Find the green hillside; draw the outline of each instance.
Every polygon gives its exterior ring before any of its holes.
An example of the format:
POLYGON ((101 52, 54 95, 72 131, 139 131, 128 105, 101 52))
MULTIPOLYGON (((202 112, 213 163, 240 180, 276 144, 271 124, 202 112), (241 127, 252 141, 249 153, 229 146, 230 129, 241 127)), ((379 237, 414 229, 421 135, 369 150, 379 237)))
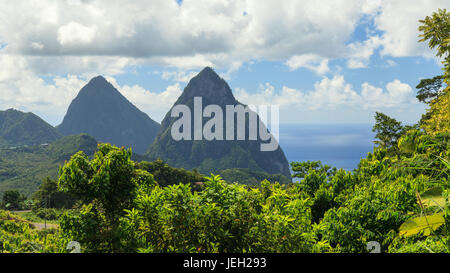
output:
POLYGON ((97 148, 97 141, 91 137, 85 134, 77 135, 64 137, 49 145, 38 145, 25 147, 9 148, 0 149, 0 193, 6 190, 16 189, 23 193, 28 195, 36 191, 44 178, 48 176, 56 179, 59 167, 75 153, 81 150, 88 155, 93 155, 97 148))
POLYGON ((56 129, 36 115, 32 113, 26 113, 13 109, 9 109, 5 111, 0 111, 0 147, 10 146, 31 145, 37 145, 46 143, 50 143, 60 138, 61 136, 56 129))

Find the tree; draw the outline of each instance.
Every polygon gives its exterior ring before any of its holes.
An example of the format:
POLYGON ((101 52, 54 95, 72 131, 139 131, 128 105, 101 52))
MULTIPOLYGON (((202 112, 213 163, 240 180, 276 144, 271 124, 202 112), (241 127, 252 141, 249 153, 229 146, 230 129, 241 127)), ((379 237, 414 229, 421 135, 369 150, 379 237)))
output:
POLYGON ((379 146, 377 147, 386 148, 392 152, 396 152, 398 150, 397 146, 397 142, 400 137, 404 131, 404 127, 402 126, 400 122, 380 112, 376 112, 375 118, 376 122, 372 129, 373 132, 376 132, 375 138, 378 139, 373 142, 379 146))
POLYGON ((430 118, 424 121, 422 126, 427 133, 431 134, 446 133, 448 134, 450 131, 450 93, 448 90, 444 95, 433 101, 430 108, 427 113, 430 113, 430 118))
POLYGON ((47 177, 43 181, 38 190, 33 194, 33 198, 38 207, 55 208, 71 208, 76 200, 71 194, 64 192, 58 190, 58 181, 47 177))
POLYGON ((170 166, 162 160, 159 159, 152 162, 143 161, 137 164, 137 168, 147 171, 149 173, 151 173, 160 186, 167 186, 180 183, 180 182, 193 184, 196 182, 202 182, 205 180, 203 175, 202 175, 195 169, 191 171, 179 168, 174 168, 170 166))
POLYGON ((433 100, 444 94, 442 86, 443 84, 443 76, 439 75, 441 76, 436 76, 431 79, 422 79, 418 85, 416 87, 418 90, 416 98, 421 102, 428 104, 433 100))
POLYGON ((119 229, 120 218, 125 214, 124 209, 130 209, 139 190, 144 191, 156 185, 152 175, 143 170, 135 169, 135 164, 131 159, 131 149, 127 150, 106 144, 99 144, 97 152, 91 160, 81 151, 76 154, 60 169, 59 174, 58 188, 63 191, 74 195, 89 204, 84 206, 80 216, 63 215, 61 222, 61 228, 66 235, 84 244, 93 251, 119 252, 122 236, 119 229))
POLYGON ((305 162, 292 162, 291 165, 292 170, 294 174, 291 176, 299 178, 303 178, 310 172, 314 170, 315 171, 322 174, 326 174, 327 177, 334 175, 337 170, 335 167, 332 167, 328 165, 324 165, 319 161, 309 161, 305 162))
POLYGON ((22 207, 22 203, 26 200, 26 196, 22 195, 18 190, 8 190, 10 191, 5 191, 3 195, 3 200, 2 202, 4 207, 11 210, 15 209, 19 209, 22 207))
POLYGON ((444 59, 442 62, 444 66, 444 79, 449 85, 450 67, 450 12, 447 12, 446 9, 438 9, 438 11, 433 13, 431 17, 428 16, 424 19, 418 21, 423 25, 420 25, 418 29, 423 33, 418 36, 422 38, 418 42, 423 42, 428 41, 428 45, 430 49, 436 49, 437 51, 436 56, 444 59))
POLYGON ((421 123, 422 127, 430 134, 450 132, 450 100, 449 96, 450 90, 450 13, 445 10, 439 9, 438 12, 434 12, 431 17, 427 16, 424 20, 418 20, 422 24, 419 28, 421 38, 418 42, 423 42, 428 41, 428 46, 432 49, 436 49, 436 56, 442 58, 444 75, 435 77, 431 79, 422 80, 418 87, 419 88, 418 99, 432 99, 427 102, 431 106, 423 117, 421 123), (441 80, 445 82, 447 86, 441 90, 441 80))

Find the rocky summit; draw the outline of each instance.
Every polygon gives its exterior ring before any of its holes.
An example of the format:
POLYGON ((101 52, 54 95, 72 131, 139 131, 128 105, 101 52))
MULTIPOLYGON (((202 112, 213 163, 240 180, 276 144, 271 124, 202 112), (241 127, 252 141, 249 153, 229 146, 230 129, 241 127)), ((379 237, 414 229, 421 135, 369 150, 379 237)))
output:
POLYGON ((70 105, 62 123, 56 128, 64 135, 70 135, 84 133, 92 136, 101 142, 107 142, 115 145, 119 147, 131 147, 134 153, 143 154, 154 139, 160 127, 160 125, 126 99, 119 91, 102 76, 98 76, 90 80, 88 84, 83 87, 70 105))
MULTIPOLYGON (((149 148, 147 155, 150 159, 160 159, 175 167, 190 169, 196 169, 201 172, 208 174, 212 172, 218 173, 222 170, 237 168, 246 168, 271 174, 281 174, 291 179, 289 164, 280 146, 272 151, 261 151, 261 145, 262 141, 259 137, 255 140, 246 139, 242 140, 229 140, 205 139, 199 140, 195 138, 177 140, 172 137, 172 127, 179 117, 172 117, 172 109, 178 105, 185 105, 193 111, 195 102, 201 96, 203 109, 209 105, 218 105, 225 114, 227 105, 235 106, 239 105, 246 106, 235 99, 229 86, 212 68, 206 67, 196 76, 192 78, 180 96, 162 121, 160 130, 154 142, 149 148)), ((192 114, 191 119, 191 131, 195 136, 194 119, 192 114)), ((201 123, 203 127, 211 118, 202 117, 201 123)), ((245 129, 247 133, 249 123, 245 122, 245 129)), ((248 112, 245 118, 248 122, 248 112)), ((225 132, 225 120, 223 124, 225 132)))

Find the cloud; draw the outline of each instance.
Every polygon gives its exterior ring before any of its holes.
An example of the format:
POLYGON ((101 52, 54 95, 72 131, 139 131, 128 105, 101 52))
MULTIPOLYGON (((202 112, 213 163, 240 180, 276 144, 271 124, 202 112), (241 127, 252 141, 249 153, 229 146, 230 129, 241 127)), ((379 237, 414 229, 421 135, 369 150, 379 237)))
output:
POLYGON ((348 46, 349 53, 347 61, 347 67, 352 69, 361 68, 367 68, 371 57, 376 49, 380 47, 381 41, 378 36, 373 36, 363 42, 358 42, 350 43, 348 46))
MULTIPOLYGON (((151 115, 161 116, 165 107, 164 96, 176 96, 180 91, 178 83, 185 83, 200 67, 209 66, 226 69, 222 76, 227 79, 245 63, 255 61, 280 61, 292 70, 304 68, 322 76, 330 72, 330 61, 342 58, 352 69, 368 67, 372 56, 378 52, 387 57, 421 56, 428 57, 433 54, 424 43, 418 43, 418 20, 447 5, 449 0, 332 0, 328 1, 272 0, 263 1, 251 0, 184 0, 181 5, 174 1, 161 0, 143 1, 72 0, 62 1, 44 0, 14 1, 0 0, 0 108, 13 107, 42 114, 53 124, 59 122, 71 100, 90 77, 102 74, 111 79, 136 67, 150 65, 163 66, 161 77, 176 82, 161 92, 146 90, 139 86, 118 86, 120 91, 126 93, 130 100, 151 115), (371 21, 366 36, 361 40, 354 40, 355 29, 365 20, 371 21)), ((329 111, 342 107, 352 119, 357 108, 367 112, 378 107, 400 111, 413 96, 411 87, 397 80, 381 88, 365 83, 357 90, 339 75, 316 82, 312 90, 304 91, 284 86, 278 92, 269 84, 260 85, 259 94, 252 94, 243 89, 235 89, 243 101, 275 103, 304 109, 329 111)))
POLYGON ((255 59, 284 60, 296 55, 313 54, 330 57, 337 56, 345 47, 345 43, 354 30, 361 14, 361 5, 359 0, 319 1, 297 1, 293 0, 279 1, 233 0, 229 1, 195 0, 185 0, 180 6, 174 1, 161 0, 145 1, 109 1, 103 0, 81 1, 18 1, 11 3, 4 0, 0 0, 0 17, 9 24, 0 24, 0 39, 8 44, 7 49, 8 53, 35 56, 117 56, 143 59, 151 63, 167 63, 173 66, 203 66, 208 62, 216 65, 231 66, 236 60, 245 61, 255 59))
POLYGON ((53 79, 53 83, 46 82, 31 71, 25 58, 20 56, 2 54, 0 57, 0 109, 13 108, 28 112, 33 112, 41 116, 54 125, 61 121, 66 110, 69 104, 81 87, 86 84, 86 80, 74 75, 68 75, 64 77, 57 76, 53 79))
POLYGON ((387 84, 384 89, 380 87, 376 87, 366 82, 362 83, 360 92, 356 91, 351 84, 347 83, 342 75, 336 75, 331 78, 325 77, 314 84, 314 89, 306 92, 284 86, 281 88, 281 92, 276 92, 274 87, 269 83, 260 86, 258 92, 254 93, 250 93, 241 88, 236 88, 236 98, 244 103, 251 104, 267 104, 276 104, 282 106, 291 106, 295 105, 300 106, 299 109, 308 110, 325 109, 332 109, 341 106, 368 109, 403 107, 415 102, 415 98, 412 88, 407 84, 395 79, 387 84))
MULTIPOLYGON (((81 24, 76 22, 71 21, 71 22, 58 28, 58 32, 57 39, 59 43, 63 46, 68 45, 76 46, 82 44, 87 44, 93 41, 95 37, 98 28, 94 25, 90 27, 81 24)), ((42 47, 39 49, 43 49, 43 44, 42 47)))
MULTIPOLYGON (((241 88, 236 88, 234 93, 237 99, 244 103, 258 105, 280 105, 281 111, 286 113, 282 117, 282 122, 322 122, 326 120, 339 118, 347 122, 366 121, 372 117, 374 111, 398 114, 403 111, 406 120, 410 120, 423 110, 423 106, 417 105, 412 87, 396 79, 388 83, 383 87, 374 86, 367 82, 362 84, 360 90, 355 89, 351 84, 347 83, 342 75, 336 75, 330 78, 325 77, 314 83, 313 89, 306 91, 284 86, 279 90, 269 83, 261 84, 256 93, 251 93, 241 88)), ((70 103, 91 76, 87 77, 71 75, 54 77, 52 81, 45 81, 33 73, 26 58, 22 56, 1 54, 0 59, 0 110, 12 107, 26 112, 31 111, 41 116, 53 125, 60 123, 70 103)), ((164 91, 148 90, 138 85, 119 85, 112 75, 105 76, 125 97, 159 123, 182 92, 179 82, 168 86, 164 91)))
POLYGON ((251 104, 256 104, 269 105, 273 104, 283 106, 295 107, 300 110, 314 110, 322 108, 334 108, 339 105, 352 105, 359 104, 361 99, 359 95, 355 92, 350 84, 346 83, 343 76, 339 75, 336 75, 332 78, 324 77, 321 81, 317 81, 314 85, 314 89, 308 92, 304 92, 296 89, 283 86, 280 93, 276 92, 274 87, 269 83, 265 83, 265 85, 260 85, 258 93, 249 93, 244 89, 236 89, 236 98, 244 103, 251 104))
MULTIPOLYGON (((131 59, 139 59, 139 63, 170 66, 186 69, 199 68, 207 65, 225 68, 233 67, 237 61, 242 63, 253 60, 273 60, 285 62, 293 70, 303 67, 322 75, 328 71, 328 60, 339 58, 348 59, 348 68, 366 68, 375 49, 380 48, 382 54, 395 57, 410 56, 432 56, 425 44, 417 42, 419 20, 430 14, 439 7, 445 7, 449 0, 332 0, 328 1, 270 0, 265 1, 249 0, 184 0, 181 5, 174 1, 161 0, 143 1, 112 1, 102 0, 76 1, 58 1, 46 0, 14 1, 0 0, 0 17, 6 23, 0 24, 0 42, 8 44, 3 50, 10 54, 34 56, 43 62, 46 56, 92 58, 91 62, 101 62, 99 55, 131 59), (372 21, 368 39, 361 41, 351 41, 355 28, 365 20, 372 21)), ((76 61, 71 67, 84 64, 76 61)))
MULTIPOLYGON (((347 47, 347 67, 352 69, 359 68, 367 68, 370 61, 370 57, 374 54, 375 50, 380 49, 380 55, 385 56, 398 57, 419 56, 429 58, 433 56, 433 52, 429 49, 426 43, 419 43, 419 33, 418 28, 420 24, 419 20, 429 16, 439 8, 443 8, 449 5, 448 0, 416 0, 412 1, 402 0, 371 0, 365 2, 361 11, 369 17, 369 21, 373 21, 373 27, 366 30, 368 36, 366 40, 349 43, 347 47)), ((392 62, 387 64, 392 67, 392 62)))
MULTIPOLYGON (((81 88, 89 81, 91 77, 97 75, 77 76, 73 75, 59 76, 54 77, 52 81, 46 82, 35 74, 31 69, 26 57, 14 55, 0 54, 0 109, 3 110, 10 108, 14 108, 23 111, 36 113, 52 125, 58 125, 62 120, 70 103, 76 96, 81 88)), ((111 82, 123 95, 141 110, 147 113, 150 117, 159 122, 161 121, 166 113, 182 92, 179 83, 169 85, 163 92, 152 92, 143 88, 138 85, 131 86, 127 85, 119 86, 114 77, 106 75, 107 80, 111 82)))
POLYGON ((403 106, 416 103, 416 99, 413 92, 412 88, 408 84, 402 83, 397 79, 396 79, 386 85, 386 91, 384 91, 380 88, 375 87, 366 82, 362 84, 362 89, 361 94, 363 102, 363 106, 365 109, 386 108, 400 107, 403 106))
POLYGON ((190 72, 184 71, 165 71, 161 72, 161 77, 162 79, 167 81, 170 80, 177 82, 181 82, 186 83, 192 78, 199 73, 197 72, 199 71, 188 71, 190 72))
POLYGON ((146 113, 153 119, 158 122, 161 122, 164 117, 180 95, 181 95, 182 91, 179 82, 173 85, 169 85, 164 91, 160 92, 153 92, 146 89, 138 85, 128 86, 130 85, 118 85, 116 81, 113 77, 106 77, 107 80, 112 84, 132 103, 142 111, 146 113))
MULTIPOLYGON (((389 0, 379 0, 375 5, 379 5, 375 9, 378 11, 376 16, 374 16, 374 24, 377 30, 382 33, 380 38, 381 54, 395 57, 418 56, 430 57, 432 54, 425 43, 418 43, 419 37, 418 28, 420 24, 418 21, 430 15, 438 9, 447 7, 449 4, 448 0, 416 0, 412 1, 402 0, 393 1, 389 0)), ((369 40, 373 38, 371 36, 369 40)))
POLYGON ((314 72, 319 75, 322 75, 330 71, 329 67, 328 66, 328 59, 326 59, 317 55, 313 54, 305 54, 303 55, 297 55, 293 56, 288 60, 287 60, 285 64, 289 67, 291 71, 295 70, 301 67, 306 68, 314 72))
POLYGON ((341 118, 340 122, 356 122, 365 121, 372 116, 375 111, 382 111, 396 115, 400 115, 407 120, 415 120, 411 113, 415 116, 423 110, 423 106, 417 103, 414 92, 410 86, 396 79, 386 84, 384 88, 374 86, 366 82, 362 83, 360 90, 356 91, 351 84, 347 83, 342 75, 336 75, 331 78, 325 77, 314 84, 314 89, 307 91, 300 90, 283 86, 279 92, 269 83, 260 86, 257 93, 251 93, 241 88, 236 88, 235 96, 240 101, 246 104, 261 105, 279 105, 281 111, 285 112, 285 122, 309 122, 314 120, 316 122, 324 122, 320 119, 332 119, 341 118), (330 116, 322 118, 325 113, 330 116))
POLYGON ((398 64, 394 61, 390 59, 389 58, 386 62, 385 68, 386 67, 392 67, 397 65, 398 64))

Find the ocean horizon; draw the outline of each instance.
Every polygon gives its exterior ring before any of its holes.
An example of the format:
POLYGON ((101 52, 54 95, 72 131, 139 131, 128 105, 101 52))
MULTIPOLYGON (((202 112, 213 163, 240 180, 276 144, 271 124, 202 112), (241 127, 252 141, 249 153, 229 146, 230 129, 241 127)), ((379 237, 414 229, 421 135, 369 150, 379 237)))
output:
POLYGON ((350 171, 357 168, 360 159, 366 157, 368 152, 372 152, 374 145, 373 141, 375 135, 372 131, 373 124, 280 124, 279 142, 289 162, 320 161, 323 163, 339 169, 341 168, 350 171))

